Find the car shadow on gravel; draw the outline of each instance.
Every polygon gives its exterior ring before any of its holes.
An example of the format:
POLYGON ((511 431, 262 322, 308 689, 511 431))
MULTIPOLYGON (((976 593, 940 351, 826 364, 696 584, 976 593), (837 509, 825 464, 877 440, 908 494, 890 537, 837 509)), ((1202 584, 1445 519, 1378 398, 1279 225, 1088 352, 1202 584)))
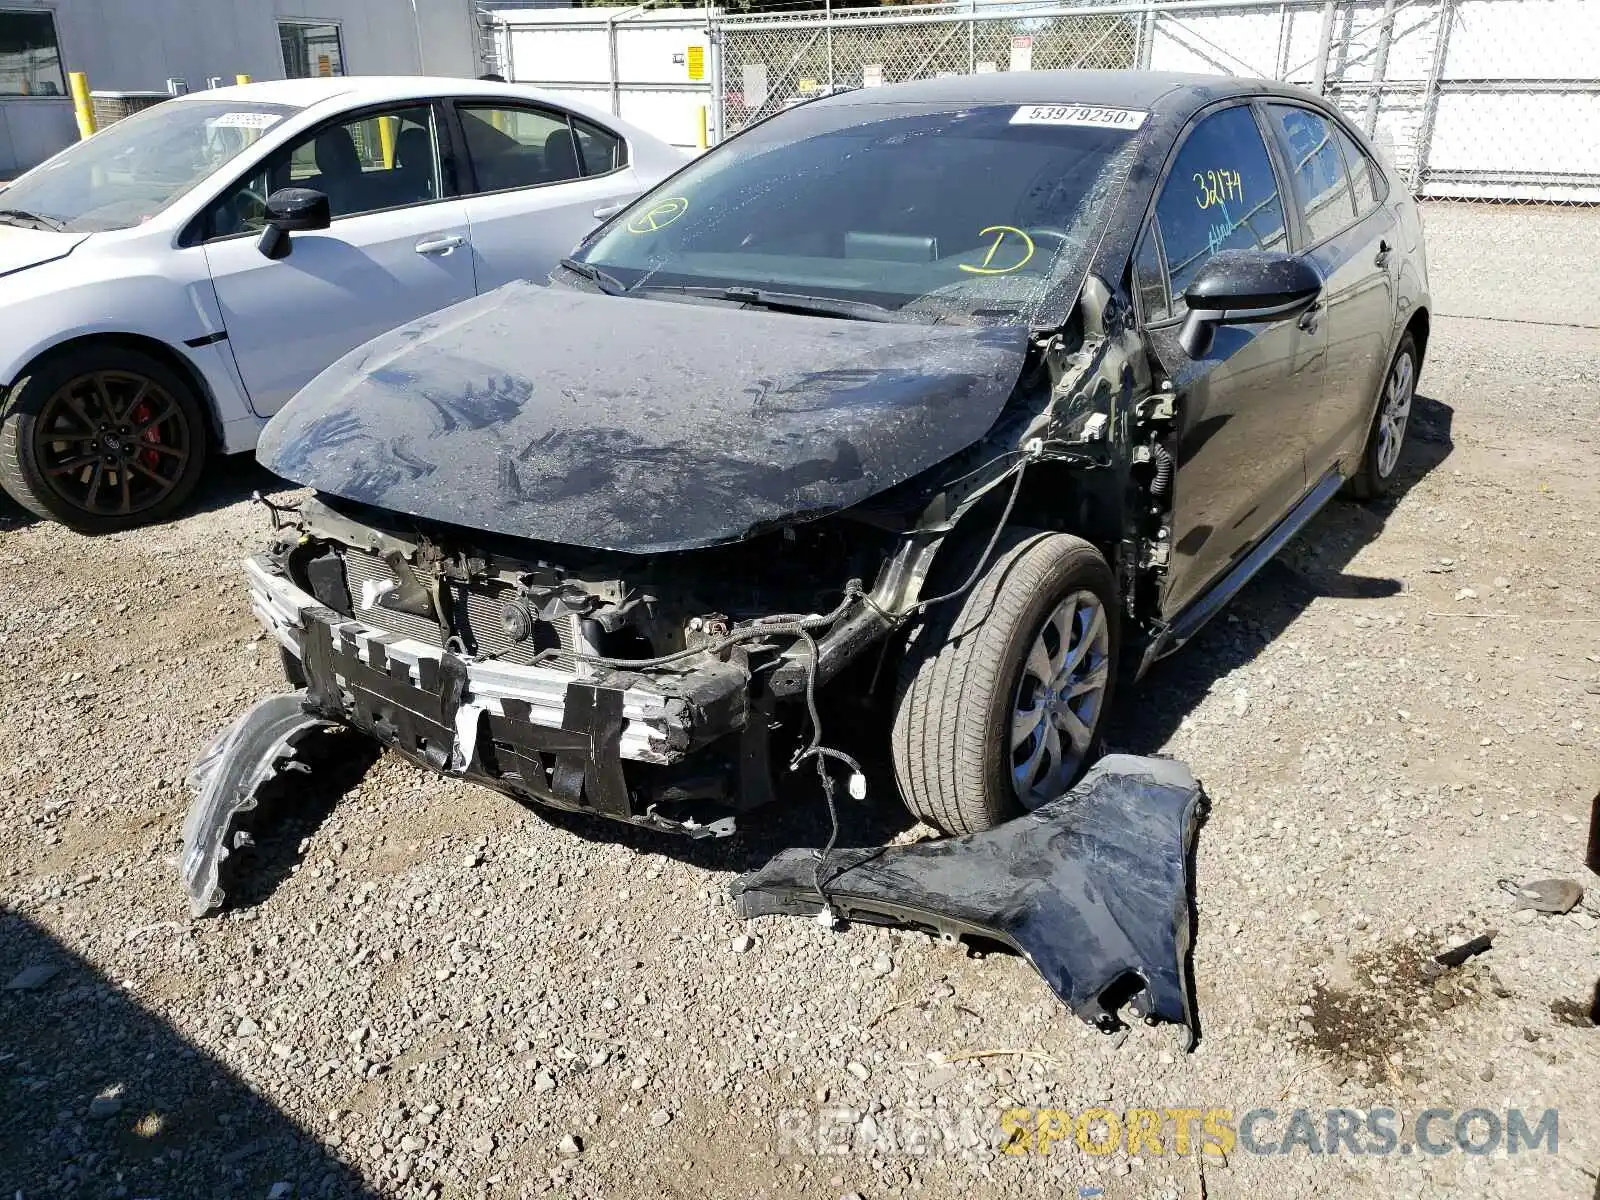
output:
POLYGON ((21 528, 36 522, 36 517, 14 501, 4 492, 0 490, 0 532, 21 528))
POLYGON ((248 500, 257 491, 267 496, 299 487, 280 478, 259 464, 252 452, 215 458, 209 464, 194 494, 184 506, 178 518, 223 509, 248 500))
POLYGON ((0 1190, 21 1197, 222 1197, 227 1196, 376 1197, 353 1169, 329 1155, 312 1134, 262 1097, 247 1083, 26 916, 0 907, 0 1190))
POLYGON ((1165 746, 1181 723, 1223 677, 1254 659, 1319 597, 1354 599, 1392 597, 1404 588, 1400 580, 1346 573, 1344 568, 1363 549, 1382 534, 1386 520, 1413 486, 1438 467, 1452 452, 1453 409, 1442 401, 1418 394, 1414 399, 1407 439, 1389 496, 1367 503, 1338 499, 1331 503, 1182 650, 1157 664, 1144 679, 1123 692, 1106 733, 1108 747, 1131 753, 1155 753, 1165 746))
MULTIPOLYGON (((248 500, 256 491, 267 495, 293 490, 299 486, 284 480, 262 467, 251 453, 215 458, 210 462, 194 493, 171 520, 180 521, 194 515, 220 510, 248 500)), ((23 528, 38 522, 39 518, 11 499, 9 495, 0 491, 0 532, 23 528)))

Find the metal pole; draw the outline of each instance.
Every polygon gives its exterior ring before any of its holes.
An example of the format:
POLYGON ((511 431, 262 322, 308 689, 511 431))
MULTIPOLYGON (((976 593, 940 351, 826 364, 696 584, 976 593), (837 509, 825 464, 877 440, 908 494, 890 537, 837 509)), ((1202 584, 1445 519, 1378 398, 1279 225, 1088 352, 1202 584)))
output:
POLYGON ((417 6, 417 0, 411 0, 416 45, 418 56, 418 74, 426 74, 424 42, 420 25, 420 17, 417 6))
POLYGON ((1290 51, 1291 33, 1289 11, 1286 3, 1280 3, 1279 12, 1278 52, 1276 60, 1276 72, 1273 78, 1286 81, 1288 74, 1288 63, 1290 51))
POLYGON ((614 14, 607 18, 607 27, 610 85, 610 108, 612 115, 620 117, 619 66, 616 18, 614 14))
POLYGON ((1424 97, 1424 108, 1418 130, 1414 161, 1411 170, 1411 189, 1415 194, 1419 192, 1426 176, 1427 162, 1431 149, 1431 139, 1439 102, 1441 76, 1446 56, 1455 0, 1439 0, 1439 26, 1424 97))
POLYGON ((968 0, 968 19, 967 23, 968 35, 967 41, 968 57, 968 74, 975 73, 976 68, 975 57, 975 43, 976 15, 975 8, 976 0, 968 0))
POLYGON ((711 114, 711 123, 707 133, 707 145, 720 142, 725 119, 723 111, 725 92, 723 81, 722 42, 721 31, 714 27, 712 16, 713 10, 708 0, 705 9, 708 52, 711 56, 708 107, 711 114))
POLYGON ((831 93, 835 85, 835 73, 831 0, 825 0, 826 57, 827 63, 828 85, 831 93))
POLYGON ((1367 96, 1364 117, 1364 130, 1370 139, 1374 134, 1380 105, 1380 94, 1387 75, 1387 67, 1392 39, 1396 0, 1385 0, 1383 19, 1379 31, 1372 69, 1374 86, 1367 96))
POLYGON ((1139 14, 1138 45, 1136 49, 1136 64, 1141 71, 1150 69, 1153 53, 1154 36, 1159 17, 1151 3, 1147 3, 1145 10, 1139 14))
POLYGON ((1330 55, 1336 11, 1336 0, 1326 0, 1324 7, 1319 37, 1318 49, 1311 90, 1320 95, 1325 94, 1328 61, 1330 55))

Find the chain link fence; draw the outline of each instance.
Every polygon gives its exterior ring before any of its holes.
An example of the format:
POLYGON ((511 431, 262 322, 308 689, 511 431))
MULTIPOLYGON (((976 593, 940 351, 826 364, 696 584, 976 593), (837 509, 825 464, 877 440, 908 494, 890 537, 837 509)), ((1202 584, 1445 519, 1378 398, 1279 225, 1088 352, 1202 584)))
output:
POLYGON ((1600 202, 1600 0, 1141 0, 1133 3, 993 4, 974 2, 881 9, 714 17, 716 125, 723 137, 800 100, 844 88, 867 87, 950 74, 1085 68, 1138 68, 1232 74, 1290 81, 1329 97, 1367 132, 1393 167, 1419 195, 1517 201, 1600 202))

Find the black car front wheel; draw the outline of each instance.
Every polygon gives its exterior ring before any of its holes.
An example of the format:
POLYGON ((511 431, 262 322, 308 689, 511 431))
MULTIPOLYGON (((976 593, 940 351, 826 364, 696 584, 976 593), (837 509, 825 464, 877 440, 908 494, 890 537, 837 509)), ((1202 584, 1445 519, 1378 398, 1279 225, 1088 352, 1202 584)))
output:
POLYGON ((919 819, 951 835, 989 829, 1064 792, 1097 755, 1104 715, 1111 699, 1119 632, 1113 573, 1095 546, 1070 535, 1018 530, 1002 541, 990 566, 967 596, 933 611, 912 636, 904 660, 892 738, 895 771, 904 803, 919 819))
POLYGON ((204 414, 191 386, 163 362, 137 350, 107 345, 58 354, 34 364, 9 392, 0 411, 0 485, 33 514, 88 533, 105 533, 162 520, 176 511, 191 494, 203 470, 208 448, 204 414))

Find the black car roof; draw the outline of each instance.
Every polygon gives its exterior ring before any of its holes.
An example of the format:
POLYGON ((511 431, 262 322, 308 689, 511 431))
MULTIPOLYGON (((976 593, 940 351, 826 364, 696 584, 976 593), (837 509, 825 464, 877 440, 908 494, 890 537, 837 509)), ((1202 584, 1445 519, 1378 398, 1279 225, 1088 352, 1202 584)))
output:
POLYGON ((1309 94, 1273 81, 1224 75, 1128 70, 1066 70, 999 72, 928 79, 833 94, 811 102, 818 105, 839 106, 900 104, 1073 103, 1144 109, 1180 119, 1208 103, 1223 97, 1274 94, 1309 98, 1309 94))

